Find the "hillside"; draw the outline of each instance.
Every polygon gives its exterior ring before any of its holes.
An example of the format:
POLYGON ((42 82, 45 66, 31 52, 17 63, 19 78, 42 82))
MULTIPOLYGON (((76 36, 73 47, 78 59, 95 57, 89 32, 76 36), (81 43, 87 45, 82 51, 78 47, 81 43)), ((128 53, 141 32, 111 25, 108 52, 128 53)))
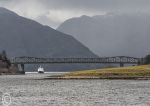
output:
MULTIPOLYGON (((86 47, 78 41, 71 36, 60 32, 53 29, 47 26, 44 26, 34 21, 20 16, 15 13, 4 8, 0 8, 0 51, 4 50, 8 53, 9 58, 22 56, 39 57, 98 57, 93 53, 86 47)), ((64 65, 59 65, 61 66, 53 66, 51 67, 51 71, 58 70, 70 70, 88 68, 95 67, 95 65, 91 66, 85 65, 69 65, 64 67, 64 65)), ((39 66, 35 66, 36 68, 39 66)))
POLYGON ((83 16, 74 18, 67 20, 59 26, 57 30, 58 30, 65 33, 73 35, 74 37, 88 47, 88 48, 101 57, 106 56, 120 56, 120 55, 137 57, 141 57, 150 53, 150 49, 148 45, 150 45, 149 38, 150 40, 150 14, 148 13, 142 13, 138 12, 140 13, 135 13, 129 14, 123 13, 117 14, 113 13, 109 13, 105 15, 100 15, 91 17, 87 16, 83 16))

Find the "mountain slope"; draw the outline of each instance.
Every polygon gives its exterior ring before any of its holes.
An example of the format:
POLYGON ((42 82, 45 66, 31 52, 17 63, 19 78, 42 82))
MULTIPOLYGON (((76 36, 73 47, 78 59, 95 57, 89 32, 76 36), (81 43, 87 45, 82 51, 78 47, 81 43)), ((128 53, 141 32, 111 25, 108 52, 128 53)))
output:
POLYGON ((27 19, 19 16, 15 14, 13 14, 7 10, 3 9, 2 10, 0 9, 0 34, 0 50, 1 50, 5 49, 11 57, 12 56, 38 56, 42 57, 45 56, 51 57, 49 56, 64 56, 62 57, 75 56, 79 57, 86 56, 95 56, 89 49, 84 46, 79 42, 72 37, 70 36, 57 31, 47 26, 43 26, 40 24, 32 20, 27 19), (19 50, 14 50, 17 49, 19 50))
POLYGON ((108 14, 100 16, 95 16, 91 17, 85 16, 70 19, 66 21, 59 26, 57 30, 72 35, 81 42, 88 47, 93 51, 100 56, 118 56, 122 55, 129 56, 140 57, 149 54, 150 50, 149 46, 148 48, 150 36, 150 14, 146 13, 135 13, 133 14, 108 14))
MULTIPOLYGON (((4 8, 0 8, 0 51, 5 50, 6 50, 7 53, 9 57, 27 56, 40 57, 98 57, 93 53, 86 47, 79 42, 71 36, 60 32, 53 29, 47 26, 44 26, 34 21, 20 16, 15 13, 4 8)), ((77 69, 80 69, 80 67, 86 66, 88 65, 84 65, 82 66, 78 66, 77 69)), ((72 69, 71 65, 70 68, 68 69, 72 69)))

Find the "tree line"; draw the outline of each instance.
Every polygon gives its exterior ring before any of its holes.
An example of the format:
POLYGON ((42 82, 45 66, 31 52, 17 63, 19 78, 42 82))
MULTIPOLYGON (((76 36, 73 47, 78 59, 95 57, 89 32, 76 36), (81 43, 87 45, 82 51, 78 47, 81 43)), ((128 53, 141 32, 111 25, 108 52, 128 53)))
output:
POLYGON ((2 53, 0 53, 0 59, 2 62, 7 64, 7 68, 9 68, 11 66, 11 62, 10 61, 7 57, 6 51, 2 51, 2 53))

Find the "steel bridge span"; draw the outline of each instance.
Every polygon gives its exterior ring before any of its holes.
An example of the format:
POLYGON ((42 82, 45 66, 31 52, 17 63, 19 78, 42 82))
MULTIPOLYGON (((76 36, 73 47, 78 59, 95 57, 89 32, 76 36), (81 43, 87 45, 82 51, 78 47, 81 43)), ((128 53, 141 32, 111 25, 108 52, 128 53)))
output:
POLYGON ((98 63, 102 64, 100 63, 107 64, 120 64, 120 67, 123 67, 125 63, 126 64, 139 64, 141 62, 141 58, 130 57, 126 56, 118 56, 114 57, 109 57, 93 58, 44 58, 28 57, 16 57, 11 59, 11 63, 14 64, 21 65, 22 70, 24 70, 24 65, 27 64, 69 64, 82 63, 80 64, 89 63, 93 63, 91 64, 95 63, 94 64, 98 63))

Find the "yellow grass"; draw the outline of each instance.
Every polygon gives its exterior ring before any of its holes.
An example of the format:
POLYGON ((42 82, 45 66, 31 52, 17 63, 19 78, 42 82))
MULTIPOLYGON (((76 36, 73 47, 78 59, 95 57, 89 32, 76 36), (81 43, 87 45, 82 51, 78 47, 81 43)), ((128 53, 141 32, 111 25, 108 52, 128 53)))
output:
POLYGON ((136 76, 134 77, 143 76, 150 76, 150 65, 144 65, 140 66, 134 66, 119 68, 112 68, 98 69, 94 70, 78 71, 70 73, 63 75, 66 77, 75 76, 73 77, 78 76, 89 76, 102 77, 117 76, 129 76, 133 77, 136 76))

